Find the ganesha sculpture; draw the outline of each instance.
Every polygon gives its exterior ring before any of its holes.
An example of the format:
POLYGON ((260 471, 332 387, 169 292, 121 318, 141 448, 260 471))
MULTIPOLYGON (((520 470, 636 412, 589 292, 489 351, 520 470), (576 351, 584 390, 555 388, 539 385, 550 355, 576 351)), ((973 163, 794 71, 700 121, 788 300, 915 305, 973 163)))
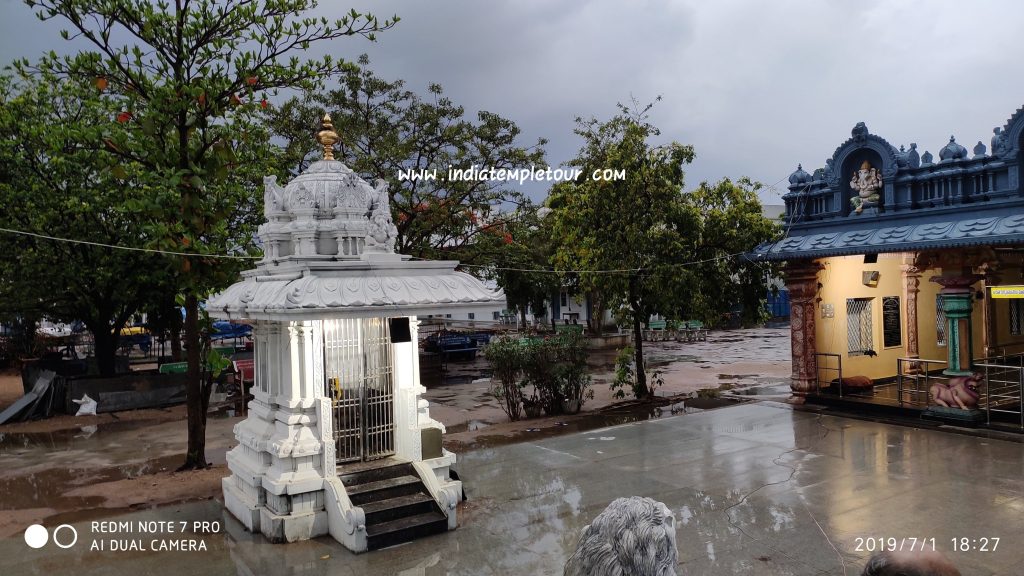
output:
POLYGON ((851 199, 851 203, 857 214, 861 214, 865 208, 870 208, 877 207, 880 202, 880 193, 883 183, 882 178, 877 169, 872 166, 866 159, 861 165, 859 170, 855 171, 850 182, 850 187, 859 194, 851 199))

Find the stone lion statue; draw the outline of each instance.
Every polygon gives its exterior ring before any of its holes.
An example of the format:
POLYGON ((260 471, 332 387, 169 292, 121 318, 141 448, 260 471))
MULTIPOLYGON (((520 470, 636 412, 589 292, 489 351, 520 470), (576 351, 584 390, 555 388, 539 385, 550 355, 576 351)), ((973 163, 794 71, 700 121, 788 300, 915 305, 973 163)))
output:
POLYGON ((675 567, 678 561, 678 554, 675 538, 675 520, 671 511, 662 503, 649 498, 635 496, 616 499, 583 530, 575 551, 567 561, 564 571, 564 576, 676 576, 675 567))
POLYGON ((983 375, 976 373, 967 376, 961 376, 950 378, 948 383, 937 382, 930 387, 930 394, 935 404, 944 407, 959 408, 965 410, 976 408, 979 400, 979 384, 984 381, 983 375))

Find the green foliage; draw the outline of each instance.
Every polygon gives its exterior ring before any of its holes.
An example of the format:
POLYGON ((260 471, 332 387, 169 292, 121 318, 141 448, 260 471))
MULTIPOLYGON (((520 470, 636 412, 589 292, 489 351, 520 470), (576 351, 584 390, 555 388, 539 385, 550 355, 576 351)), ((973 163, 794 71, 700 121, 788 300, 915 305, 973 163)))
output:
POLYGON ((466 118, 464 109, 445 95, 440 85, 432 84, 426 97, 406 88, 403 80, 388 81, 372 73, 365 55, 358 66, 344 69, 337 88, 324 92, 308 92, 268 112, 273 134, 284 143, 283 171, 300 171, 320 150, 311 136, 311 121, 328 111, 341 138, 337 157, 368 181, 382 179, 388 182, 394 221, 398 230, 395 250, 421 258, 454 258, 466 263, 489 263, 500 257, 506 249, 524 229, 520 222, 532 214, 532 210, 496 211, 499 206, 516 207, 529 205, 517 182, 448 180, 448 168, 467 169, 472 166, 505 169, 544 165, 543 139, 526 148, 517 144, 521 129, 512 121, 492 112, 480 111, 475 120, 466 118), (437 180, 399 179, 399 173, 406 170, 437 170, 437 180))
POLYGON ((652 375, 650 382, 642 381, 637 378, 637 372, 635 368, 635 349, 631 346, 626 346, 617 353, 616 362, 615 376, 609 387, 614 391, 613 397, 621 399, 625 397, 625 389, 629 389, 633 397, 637 399, 649 399, 653 396, 657 388, 664 385, 664 381, 661 372, 656 370, 652 375))
POLYGON ((635 382, 635 371, 633 367, 632 360, 634 354, 634 350, 631 346, 627 346, 620 350, 616 357, 615 367, 615 376, 609 387, 614 391, 614 397, 621 399, 625 397, 625 388, 628 386, 633 389, 635 382))
MULTIPOLYGON (((50 74, 0 78, 0 164, 4 165, 0 177, 0 227, 46 235, 114 245, 144 247, 149 241, 149 229, 133 207, 150 199, 142 168, 103 151, 103 140, 112 128, 116 105, 93 89, 50 74)), ((94 337, 96 356, 101 373, 112 374, 119 333, 133 314, 174 275, 167 258, 144 252, 116 250, 93 245, 59 242, 39 237, 0 233, 0 317, 45 318, 64 322, 83 321, 94 337)))
POLYGON ((546 301, 561 288, 558 275, 548 272, 537 272, 549 268, 552 254, 550 237, 551 231, 549 220, 539 218, 533 206, 527 203, 506 219, 505 228, 508 235, 508 242, 494 254, 492 276, 499 286, 503 288, 509 308, 518 311, 521 322, 525 328, 527 313, 531 310, 535 313, 545 310, 546 301))
MULTIPOLYGON (((578 272, 573 277, 581 292, 600 294, 604 305, 621 313, 624 321, 634 326, 636 355, 642 356, 640 325, 653 313, 685 298, 690 272, 677 266, 686 260, 698 239, 691 234, 699 219, 696 209, 683 200, 684 164, 693 160, 693 148, 674 142, 656 147, 648 142, 660 132, 646 120, 651 105, 640 108, 620 105, 618 114, 606 122, 578 119, 576 132, 583 140, 583 146, 571 164, 582 169, 581 178, 554 186, 549 199, 553 219, 554 263, 561 270, 619 270, 623 273, 578 272), (593 181, 590 176, 594 170, 621 170, 626 174, 623 179, 593 181)), ((642 365, 635 376, 639 389, 647 389, 642 365)))
POLYGON ((691 260, 698 261, 690 290, 691 298, 681 301, 682 305, 664 309, 665 314, 681 318, 698 318, 708 325, 717 325, 725 313, 738 307, 742 308, 742 323, 748 326, 763 322, 768 314, 765 307, 769 279, 779 274, 779 265, 753 262, 743 256, 730 256, 748 252, 761 243, 776 239, 782 233, 779 224, 763 215, 757 193, 763 186, 743 177, 737 183, 725 178, 714 184, 703 183, 695 190, 685 195, 685 202, 699 214, 700 242, 696 244, 691 260))
MULTIPOLYGON (((393 26, 398 17, 385 21, 353 11, 335 22, 307 16, 317 3, 312 0, 267 0, 263 2, 196 0, 187 3, 143 0, 26 0, 42 20, 59 19, 69 27, 61 36, 84 43, 89 49, 63 57, 51 52, 34 65, 25 60, 15 64, 19 72, 50 74, 98 91, 119 109, 101 150, 122 160, 109 171, 114 178, 127 179, 145 195, 126 205, 146 227, 146 247, 204 255, 249 253, 261 196, 255 188, 264 167, 273 158, 268 135, 259 128, 266 98, 280 89, 316 89, 324 79, 350 69, 350 64, 328 56, 315 60, 298 57, 310 47, 348 36, 374 37, 375 33, 393 26)), ((237 277, 238 268, 216 258, 188 257, 177 261, 172 291, 186 294, 185 340, 188 351, 188 381, 189 447, 184 468, 205 468, 205 408, 209 395, 200 383, 201 367, 198 298, 215 289, 221 288, 237 277)))
POLYGON ((746 314, 755 319, 763 307, 767 270, 737 255, 777 236, 778 226, 763 217, 756 195, 758 185, 743 179, 738 185, 726 180, 712 186, 703 183, 694 193, 685 193, 683 165, 693 160, 693 147, 673 142, 656 146, 650 142, 661 134, 647 119, 652 105, 640 107, 634 102, 631 106, 619 105, 619 114, 606 121, 577 119, 577 133, 584 142, 572 164, 584 170, 579 179, 554 185, 547 202, 552 211, 553 263, 580 292, 596 297, 601 307, 618 311, 621 320, 634 329, 634 380, 639 391, 649 398, 653 393, 642 366, 641 325, 657 312, 671 319, 698 317, 713 326, 723 314, 742 302, 746 314), (624 179, 593 181, 589 175, 600 169, 623 170, 624 179), (614 273, 594 273, 587 270, 618 271, 614 273))
POLYGON ((524 362, 524 347, 518 340, 509 338, 502 338, 492 341, 484 350, 484 355, 491 365, 494 375, 499 381, 489 389, 490 394, 497 399, 500 405, 511 420, 515 421, 521 419, 523 395, 522 391, 523 383, 520 379, 524 362))
POLYGON ((486 347, 484 352, 498 381, 492 387, 490 392, 497 399, 511 420, 519 420, 525 407, 542 408, 548 415, 561 414, 564 400, 576 400, 582 405, 584 399, 593 397, 586 365, 587 351, 587 339, 578 331, 570 331, 550 338, 524 339, 503 338, 494 341, 486 347))
POLYGON ((231 360, 215 348, 211 346, 208 350, 206 357, 206 366, 210 374, 211 380, 216 380, 231 364, 231 360))
POLYGON ((559 365, 559 341, 557 338, 529 340, 525 347, 523 370, 528 384, 532 387, 534 393, 529 397, 536 400, 548 415, 561 414, 562 391, 559 365))
POLYGON ((581 331, 572 330, 559 333, 555 340, 557 344, 559 361, 558 368, 561 396, 566 400, 578 402, 581 407, 585 399, 593 399, 593 391, 591 387, 591 377, 587 370, 587 363, 588 351, 587 346, 588 340, 581 331))

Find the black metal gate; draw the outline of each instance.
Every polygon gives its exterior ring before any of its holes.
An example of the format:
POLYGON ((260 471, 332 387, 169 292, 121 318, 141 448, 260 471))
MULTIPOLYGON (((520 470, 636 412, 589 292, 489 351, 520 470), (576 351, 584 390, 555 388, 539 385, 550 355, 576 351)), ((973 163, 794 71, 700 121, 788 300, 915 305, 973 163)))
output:
POLYGON ((338 463, 386 458, 394 453, 394 373, 392 347, 387 319, 381 318, 326 320, 323 328, 326 387, 326 393, 332 400, 334 420, 333 432, 338 463))

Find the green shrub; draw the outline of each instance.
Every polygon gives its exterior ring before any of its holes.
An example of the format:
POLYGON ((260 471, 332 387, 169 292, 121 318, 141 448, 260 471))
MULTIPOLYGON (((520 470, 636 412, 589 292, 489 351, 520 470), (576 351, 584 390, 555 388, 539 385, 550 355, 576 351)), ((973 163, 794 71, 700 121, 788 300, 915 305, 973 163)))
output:
POLYGON ((489 393, 498 400, 499 404, 512 421, 519 420, 522 416, 523 392, 523 383, 520 378, 523 371, 523 365, 525 358, 525 346, 516 339, 502 338, 491 342, 484 350, 485 357, 491 365, 494 375, 499 381, 491 385, 489 393))

